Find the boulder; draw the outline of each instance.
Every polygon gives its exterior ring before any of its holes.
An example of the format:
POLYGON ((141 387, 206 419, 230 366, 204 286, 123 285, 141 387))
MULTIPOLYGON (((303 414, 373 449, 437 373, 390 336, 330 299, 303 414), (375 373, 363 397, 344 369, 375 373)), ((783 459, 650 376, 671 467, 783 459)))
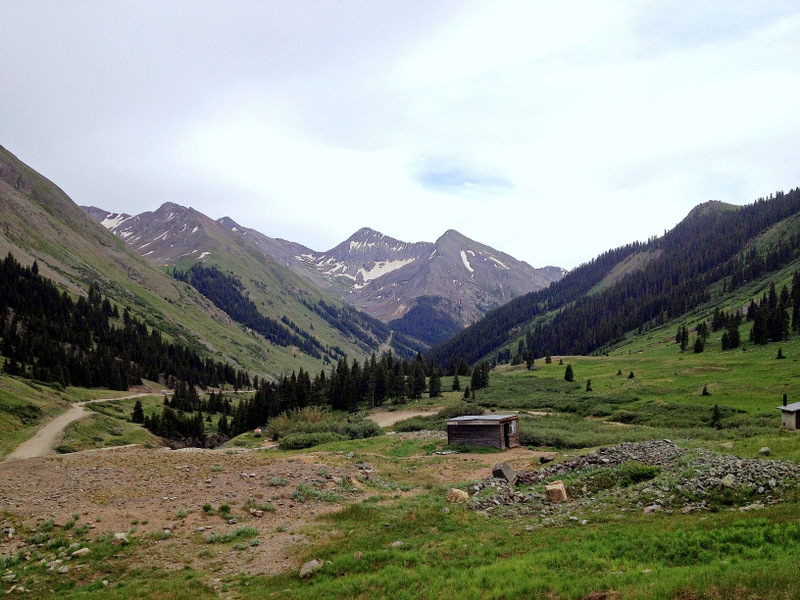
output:
POLYGON ((770 456, 771 454, 771 448, 767 446, 766 446, 759 448, 758 454, 761 456, 770 456))
POLYGON ((447 492, 446 499, 451 503, 456 503, 465 502, 469 500, 469 494, 466 492, 457 488, 452 488, 447 492))
POLYGON ((547 484, 545 489, 547 498, 551 503, 558 503, 565 502, 567 498, 566 488, 562 480, 558 480, 548 484, 547 484))
POLYGON ((493 478, 504 479, 512 486, 516 483, 517 476, 513 468, 506 462, 502 462, 493 466, 492 471, 493 478))
POLYGON ((313 574, 316 571, 324 566, 324 562, 320 559, 314 559, 304 564, 301 568, 299 575, 300 578, 306 578, 313 574))

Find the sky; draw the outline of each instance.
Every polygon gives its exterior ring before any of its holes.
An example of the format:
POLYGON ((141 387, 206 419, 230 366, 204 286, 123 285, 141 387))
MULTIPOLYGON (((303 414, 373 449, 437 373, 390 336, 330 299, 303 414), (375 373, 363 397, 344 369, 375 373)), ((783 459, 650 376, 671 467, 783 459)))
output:
POLYGON ((216 218, 227 216, 266 235, 298 242, 318 252, 330 249, 364 226, 407 242, 434 241, 450 228, 536 267, 552 265, 571 269, 609 249, 671 230, 696 205, 713 199, 740 205, 800 186, 800 4, 794 1, 605 1, 293 0, 229 1, 3 0, 0 30, 0 145, 60 186, 77 203, 135 215, 173 201, 216 218))

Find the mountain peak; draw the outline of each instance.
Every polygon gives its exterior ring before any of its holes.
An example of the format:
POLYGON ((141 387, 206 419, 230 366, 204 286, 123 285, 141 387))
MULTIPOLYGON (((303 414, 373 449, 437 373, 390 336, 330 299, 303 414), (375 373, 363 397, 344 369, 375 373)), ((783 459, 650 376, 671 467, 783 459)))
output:
POLYGON ((217 223, 221 226, 227 229, 234 231, 241 230, 242 228, 238 223, 229 217, 225 216, 217 220, 217 223))
POLYGON ((717 200, 709 200, 709 201, 699 204, 688 213, 686 219, 696 218, 716 213, 720 213, 738 209, 738 206, 717 200))

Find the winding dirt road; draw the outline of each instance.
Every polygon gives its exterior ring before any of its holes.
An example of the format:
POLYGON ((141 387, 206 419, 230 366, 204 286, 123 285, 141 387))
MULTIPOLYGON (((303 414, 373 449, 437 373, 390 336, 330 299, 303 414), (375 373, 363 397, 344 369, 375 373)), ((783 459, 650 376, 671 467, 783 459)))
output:
POLYGON ((31 438, 21 444, 12 452, 5 457, 4 461, 10 461, 45 456, 51 453, 53 447, 62 434, 65 428, 71 423, 91 413, 85 409, 85 404, 135 398, 153 395, 152 393, 141 393, 125 397, 98 399, 73 403, 70 408, 42 426, 31 438))

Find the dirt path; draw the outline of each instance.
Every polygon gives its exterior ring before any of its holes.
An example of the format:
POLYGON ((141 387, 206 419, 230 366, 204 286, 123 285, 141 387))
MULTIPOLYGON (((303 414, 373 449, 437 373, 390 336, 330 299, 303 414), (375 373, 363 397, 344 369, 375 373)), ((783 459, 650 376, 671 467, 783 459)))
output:
POLYGON ((439 412, 443 408, 441 406, 437 407, 431 407, 423 409, 412 409, 396 411, 379 411, 374 413, 366 418, 375 422, 381 427, 389 427, 400 421, 417 416, 430 416, 439 412))
POLYGON ((141 393, 125 397, 98 399, 73 403, 70 408, 42 426, 32 437, 24 442, 5 457, 4 461, 10 461, 45 456, 51 453, 53 447, 62 434, 65 428, 71 423, 91 413, 85 409, 85 404, 142 397, 152 395, 147 393, 141 393))

